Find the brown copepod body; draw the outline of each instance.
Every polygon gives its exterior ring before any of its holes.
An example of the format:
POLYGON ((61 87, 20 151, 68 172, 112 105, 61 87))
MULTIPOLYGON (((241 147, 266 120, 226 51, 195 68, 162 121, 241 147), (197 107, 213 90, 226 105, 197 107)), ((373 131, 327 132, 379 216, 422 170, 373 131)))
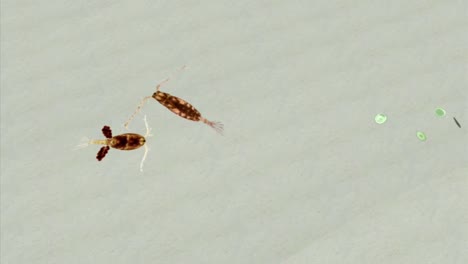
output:
POLYGON ((109 146, 116 149, 123 150, 133 150, 137 149, 141 147, 145 144, 146 140, 144 136, 138 134, 132 133, 127 133, 119 135, 118 135, 111 138, 109 146))
POLYGON ((141 147, 145 144, 146 140, 144 136, 138 134, 132 133, 127 133, 118 135, 113 137, 112 132, 109 126, 103 126, 102 131, 106 139, 100 140, 91 140, 88 144, 105 145, 99 151, 96 157, 99 162, 105 157, 111 147, 112 148, 122 150, 133 150, 137 149, 141 147))
MULTIPOLYGON (((185 100, 167 93, 159 91, 162 85, 170 80, 170 78, 168 78, 156 86, 156 92, 152 96, 148 96, 144 98, 140 103, 135 111, 132 115, 127 121, 124 126, 127 128, 129 123, 140 110, 144 104, 148 99, 153 98, 172 112, 181 117, 196 122, 200 121, 206 124, 211 127, 216 131, 221 134, 223 133, 223 123, 215 121, 210 121, 203 117, 199 111, 193 106, 185 100)), ((184 65, 180 70, 184 69, 185 67, 184 65)))
POLYGON ((148 149, 147 145, 145 145, 146 141, 146 137, 150 136, 150 129, 148 126, 145 115, 144 119, 147 131, 145 137, 139 134, 133 133, 128 133, 112 136, 112 132, 110 126, 105 126, 102 128, 102 132, 106 139, 90 140, 86 143, 77 146, 82 148, 91 144, 98 145, 104 145, 98 152, 96 156, 97 161, 101 161, 105 157, 110 149, 111 148, 128 151, 137 149, 143 146, 145 147, 145 152, 142 160, 140 164, 140 170, 142 171, 144 161, 147 155, 148 149))
POLYGON ((214 129, 221 134, 223 133, 223 124, 219 122, 215 121, 210 121, 204 118, 198 110, 186 101, 180 98, 158 90, 152 96, 152 98, 156 99, 158 102, 177 115, 188 120, 195 121, 201 121, 214 129))

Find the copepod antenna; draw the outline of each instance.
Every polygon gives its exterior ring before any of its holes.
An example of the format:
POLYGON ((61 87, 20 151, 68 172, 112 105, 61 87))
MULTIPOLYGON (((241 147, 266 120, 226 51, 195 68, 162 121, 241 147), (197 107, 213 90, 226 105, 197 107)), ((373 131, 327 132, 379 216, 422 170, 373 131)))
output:
POLYGON ((146 130, 145 138, 147 137, 154 136, 151 134, 150 133, 152 129, 149 126, 147 121, 146 114, 143 119, 145 124, 146 130))
POLYGON ((75 146, 73 150, 76 150, 85 148, 91 144, 91 140, 87 137, 82 137, 79 144, 75 146))
MULTIPOLYGON (((143 170, 144 162, 147 156, 149 149, 147 145, 147 142, 145 142, 144 149, 145 147, 145 151, 142 159, 140 163, 140 171, 143 172, 143 170)), ((146 114, 143 119, 145 124, 146 129, 145 140, 148 137, 153 136, 151 133, 150 135, 151 129, 148 124, 146 116, 146 114)))
POLYGON ((144 148, 145 146, 145 151, 142 159, 140 163, 140 171, 143 172, 143 170, 144 162, 147 156, 149 149, 145 143, 144 148))
POLYGON ((189 68, 185 65, 184 65, 181 67, 168 77, 162 81, 160 83, 156 85, 156 91, 159 91, 161 86, 166 83, 173 78, 171 77, 177 74, 183 70, 186 70, 184 69, 189 68))
POLYGON ((138 114, 140 112, 142 107, 143 107, 147 100, 152 98, 152 96, 147 96, 143 98, 137 106, 136 110, 134 112, 124 124, 124 127, 128 130, 129 123, 133 120, 137 113, 138 114))

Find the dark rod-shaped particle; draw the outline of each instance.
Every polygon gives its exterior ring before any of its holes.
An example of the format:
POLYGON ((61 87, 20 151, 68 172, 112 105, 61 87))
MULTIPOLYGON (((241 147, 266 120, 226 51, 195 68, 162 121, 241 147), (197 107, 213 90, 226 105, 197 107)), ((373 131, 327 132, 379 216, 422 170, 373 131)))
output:
POLYGON ((453 118, 456 124, 460 129, 461 127, 461 125, 460 124, 454 116, 453 118))

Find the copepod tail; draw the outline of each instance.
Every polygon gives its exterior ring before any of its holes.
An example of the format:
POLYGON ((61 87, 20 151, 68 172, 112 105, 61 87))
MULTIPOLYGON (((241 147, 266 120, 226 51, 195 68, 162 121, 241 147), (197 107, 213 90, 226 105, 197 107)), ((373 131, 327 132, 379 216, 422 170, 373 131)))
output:
POLYGON ((221 122, 217 121, 210 121, 204 118, 202 118, 202 121, 206 124, 213 128, 216 132, 222 135, 223 135, 224 130, 224 126, 221 122))
POLYGON ((217 132, 222 135, 223 135, 224 129, 224 125, 220 122, 215 121, 214 123, 213 121, 211 127, 217 131, 215 132, 217 132))
POLYGON ((75 146, 74 150, 76 150, 85 148, 91 144, 91 140, 87 137, 82 137, 79 144, 75 146))

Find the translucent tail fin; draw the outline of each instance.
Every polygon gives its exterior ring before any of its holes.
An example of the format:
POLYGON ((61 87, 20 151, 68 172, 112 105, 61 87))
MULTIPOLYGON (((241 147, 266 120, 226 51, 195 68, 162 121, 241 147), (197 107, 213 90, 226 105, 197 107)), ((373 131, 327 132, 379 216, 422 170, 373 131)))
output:
POLYGON ((77 150, 85 148, 91 144, 91 140, 90 139, 86 137, 82 137, 79 144, 75 146, 73 150, 77 150))
POLYGON ((215 131, 221 135, 223 135, 224 131, 224 126, 221 122, 217 121, 210 121, 204 118, 201 118, 202 122, 213 128, 215 131))

